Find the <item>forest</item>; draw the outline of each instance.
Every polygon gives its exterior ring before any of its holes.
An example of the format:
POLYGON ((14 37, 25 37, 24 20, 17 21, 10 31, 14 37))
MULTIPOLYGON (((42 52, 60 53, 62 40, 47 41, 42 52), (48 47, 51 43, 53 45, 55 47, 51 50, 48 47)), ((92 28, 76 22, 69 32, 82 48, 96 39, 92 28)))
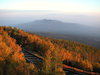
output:
POLYGON ((32 34, 28 32, 26 32, 20 29, 9 27, 5 27, 1 26, 0 29, 0 75, 65 75, 65 73, 63 70, 63 66, 60 64, 63 64, 80 69, 85 71, 92 72, 100 73, 100 50, 95 48, 91 46, 86 45, 81 43, 67 40, 57 39, 46 37, 41 36, 36 34, 32 34), (28 51, 31 52, 35 53, 43 58, 43 62, 42 60, 41 64, 38 64, 39 62, 36 64, 31 63, 27 63, 25 59, 24 54, 22 51, 23 48, 28 51))

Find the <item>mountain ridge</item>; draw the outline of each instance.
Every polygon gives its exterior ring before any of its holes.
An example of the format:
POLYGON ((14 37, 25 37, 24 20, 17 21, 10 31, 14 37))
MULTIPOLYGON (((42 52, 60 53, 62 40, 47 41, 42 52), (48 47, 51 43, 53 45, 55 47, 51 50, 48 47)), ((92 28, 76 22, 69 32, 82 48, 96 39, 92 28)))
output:
POLYGON ((95 36, 93 35, 98 36, 100 34, 98 30, 97 32, 97 28, 92 27, 83 25, 82 24, 72 23, 66 23, 61 21, 55 20, 46 19, 42 19, 42 20, 31 21, 31 22, 21 24, 15 25, 13 26, 21 29, 22 29, 26 31, 33 32, 51 32, 62 33, 69 34, 67 33, 72 34, 86 35, 90 35, 93 36, 91 35, 95 36))

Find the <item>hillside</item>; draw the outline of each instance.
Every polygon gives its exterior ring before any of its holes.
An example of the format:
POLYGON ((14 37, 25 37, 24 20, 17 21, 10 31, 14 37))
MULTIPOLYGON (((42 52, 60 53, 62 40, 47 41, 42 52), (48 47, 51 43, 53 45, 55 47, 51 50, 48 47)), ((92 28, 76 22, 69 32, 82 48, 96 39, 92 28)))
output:
POLYGON ((86 44, 94 47, 100 49, 100 38, 99 40, 100 37, 84 36, 85 35, 77 35, 73 34, 75 35, 69 34, 65 34, 61 33, 63 34, 59 33, 55 33, 41 32, 34 32, 37 34, 42 36, 54 38, 58 39, 62 39, 67 40, 74 41, 86 44))
POLYGON ((27 74, 28 75, 28 71, 30 71, 30 75, 31 73, 32 75, 35 68, 36 67, 32 64, 30 64, 26 63, 23 52, 22 51, 20 46, 16 43, 16 39, 13 38, 8 35, 8 32, 5 31, 3 27, 0 27, 0 75, 23 75, 27 74))
MULTIPOLYGON (((32 33, 24 32, 23 30, 17 29, 16 28, 11 28, 11 27, 0 27, 0 34, 1 36, 0 37, 3 37, 3 39, 0 38, 0 40, 2 40, 2 41, 0 41, 1 43, 3 42, 6 43, 7 47, 4 46, 1 44, 1 46, 0 47, 2 47, 2 48, 0 48, 0 51, 2 51, 0 52, 1 53, 1 55, 0 55, 2 57, 2 59, 0 59, 0 63, 1 63, 1 62, 3 63, 5 60, 2 60, 3 59, 3 57, 8 59, 7 60, 9 60, 8 58, 8 56, 4 56, 4 55, 7 55, 7 54, 2 54, 1 52, 5 53, 5 52, 8 53, 8 55, 10 55, 10 62, 13 62, 14 61, 13 58, 11 56, 15 57, 15 58, 17 61, 19 63, 18 61, 22 61, 22 59, 26 65, 25 58, 23 57, 23 53, 21 52, 21 48, 24 48, 25 50, 35 53, 38 55, 44 58, 43 60, 43 62, 41 62, 41 64, 32 64, 35 65, 34 69, 33 68, 30 69, 30 68, 29 69, 26 69, 26 72, 27 70, 30 70, 30 71, 28 71, 30 74, 31 75, 32 72, 31 71, 32 71, 32 69, 33 69, 34 72, 33 73, 36 73, 40 75, 40 74, 43 75, 43 74, 46 74, 46 75, 51 74, 51 75, 54 74, 54 75, 58 75, 59 73, 60 75, 62 74, 62 75, 64 75, 64 72, 62 66, 60 64, 65 64, 70 66, 75 67, 86 71, 100 72, 99 70, 100 70, 100 58, 99 57, 100 57, 100 50, 96 49, 96 48, 83 44, 77 42, 69 41, 69 40, 53 39, 53 38, 46 38, 47 37, 40 36, 35 34, 31 34, 32 33), (6 52, 6 49, 3 49, 3 48, 7 48, 7 50, 9 50, 8 52, 6 52), (11 55, 8 52, 10 51, 12 51, 11 55), (9 45, 9 43, 7 41, 11 42, 11 44, 9 45), (16 51, 19 51, 19 52, 17 52, 18 54, 16 54, 16 51), (7 35, 5 35, 5 32, 7 35), (17 40, 14 42, 14 40, 17 40), (22 54, 19 54, 19 53, 22 53, 22 54), (4 38, 3 36, 5 36, 4 38), (9 39, 10 37, 11 39, 9 39), (13 49, 14 51, 12 51, 13 49), (13 56, 15 54, 15 56, 13 56), (17 56, 19 57, 17 58, 17 56), (3 41, 6 40, 6 41, 3 41), (19 56, 22 55, 22 56, 19 56)), ((24 72, 25 73, 24 71, 24 68, 23 67, 25 65, 23 64, 23 66, 21 65, 21 66, 19 66, 19 67, 23 68, 21 71, 22 71, 22 73, 24 72)), ((2 74, 2 70, 4 70, 3 67, 1 67, 0 72, 1 74, 4 75, 2 74)), ((15 69, 11 69, 11 70, 15 71, 15 69)), ((0 64, 0 66, 3 64, 0 64)), ((4 66, 7 66, 4 64, 4 66)), ((15 66, 15 68, 17 67, 15 66)), ((8 74, 11 75, 11 74, 8 74)))

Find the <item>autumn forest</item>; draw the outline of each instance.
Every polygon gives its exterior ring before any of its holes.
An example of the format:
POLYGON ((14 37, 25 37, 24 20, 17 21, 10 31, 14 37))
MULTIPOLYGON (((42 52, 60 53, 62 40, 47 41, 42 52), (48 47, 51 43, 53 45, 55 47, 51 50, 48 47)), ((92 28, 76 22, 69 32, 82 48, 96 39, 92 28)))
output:
MULTIPOLYGON (((78 42, 66 40, 58 39, 51 38, 38 35, 34 33, 32 33, 26 32, 20 29, 9 27, 5 27, 1 26, 0 29, 0 75, 67 75, 66 71, 64 69, 63 65, 70 66, 71 68, 73 67, 79 69, 77 70, 82 70, 88 72, 94 73, 99 75, 100 71, 100 50, 95 48, 91 46, 86 45, 78 42), (35 55, 40 59, 38 60, 34 59, 35 61, 35 62, 27 60, 26 56, 25 58, 25 53, 22 51, 27 51, 35 55)), ((69 73, 68 75, 70 75, 69 73)))

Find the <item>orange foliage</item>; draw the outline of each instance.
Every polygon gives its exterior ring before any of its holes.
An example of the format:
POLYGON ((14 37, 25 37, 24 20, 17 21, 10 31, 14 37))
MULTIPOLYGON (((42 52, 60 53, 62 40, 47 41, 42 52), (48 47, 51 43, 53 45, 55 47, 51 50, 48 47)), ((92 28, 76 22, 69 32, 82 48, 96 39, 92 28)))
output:
POLYGON ((62 49, 60 53, 61 59, 62 61, 67 60, 72 60, 72 56, 70 52, 68 50, 62 49))
POLYGON ((24 70, 24 64, 22 63, 20 63, 16 68, 17 71, 23 72, 24 70))
POLYGON ((0 27, 0 34, 3 30, 3 27, 0 27))
POLYGON ((21 47, 16 44, 16 40, 12 38, 4 31, 3 31, 0 36, 0 58, 3 59, 4 57, 4 59, 9 56, 13 56, 11 57, 15 59, 18 61, 18 60, 25 61, 24 56, 23 58, 23 53, 19 51, 21 51, 21 47))
POLYGON ((5 60, 5 58, 7 58, 11 53, 10 48, 7 46, 6 45, 4 42, 0 42, 0 61, 5 60))

